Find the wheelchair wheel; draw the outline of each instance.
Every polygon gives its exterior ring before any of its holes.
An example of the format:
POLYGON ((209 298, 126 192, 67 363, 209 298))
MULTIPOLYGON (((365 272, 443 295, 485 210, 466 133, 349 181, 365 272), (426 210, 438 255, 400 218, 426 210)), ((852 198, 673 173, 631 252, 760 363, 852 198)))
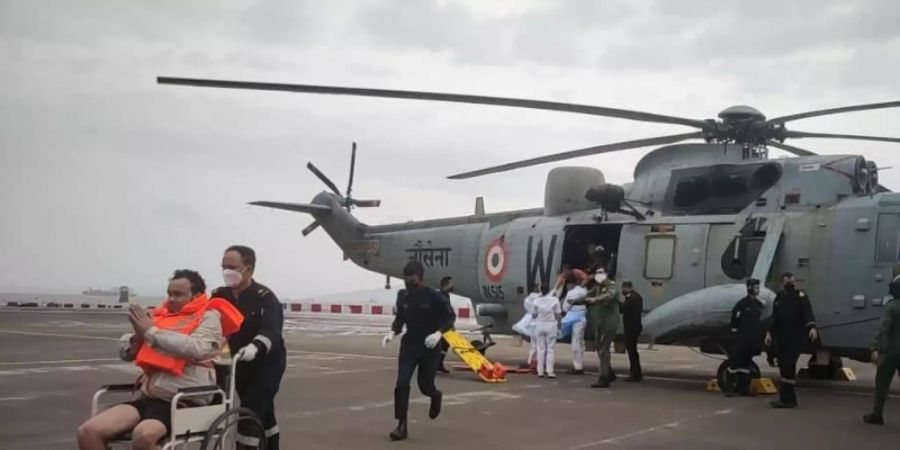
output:
POLYGON ((202 442, 200 450, 230 450, 236 448, 235 441, 237 434, 239 425, 243 426, 245 430, 249 430, 249 437, 254 437, 259 439, 259 444, 256 448, 260 450, 265 450, 266 442, 265 429, 258 417, 250 410, 246 408, 233 408, 223 413, 215 420, 207 431, 202 442))

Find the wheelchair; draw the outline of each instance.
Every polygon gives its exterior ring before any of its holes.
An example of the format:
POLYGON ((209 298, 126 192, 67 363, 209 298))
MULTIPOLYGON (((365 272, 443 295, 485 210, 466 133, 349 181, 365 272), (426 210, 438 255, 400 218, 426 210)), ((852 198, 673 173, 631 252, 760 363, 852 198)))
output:
MULTIPOLYGON (((265 450, 266 439, 263 425, 257 416, 250 410, 236 406, 235 377, 239 354, 229 360, 221 359, 215 361, 216 365, 229 367, 227 379, 228 394, 218 385, 181 388, 171 401, 171 425, 168 436, 157 444, 163 450, 198 448, 202 450, 223 450, 236 448, 237 425, 247 423, 252 437, 258 438, 258 449, 265 450), (209 404, 201 405, 190 400, 210 395, 213 399, 209 404)), ((133 397, 136 391, 136 384, 103 385, 93 396, 91 415, 93 417, 107 408, 123 402, 125 397, 129 396, 133 397), (120 401, 111 401, 116 398, 120 401)), ((131 432, 124 434, 108 444, 108 449, 131 448, 131 432)))

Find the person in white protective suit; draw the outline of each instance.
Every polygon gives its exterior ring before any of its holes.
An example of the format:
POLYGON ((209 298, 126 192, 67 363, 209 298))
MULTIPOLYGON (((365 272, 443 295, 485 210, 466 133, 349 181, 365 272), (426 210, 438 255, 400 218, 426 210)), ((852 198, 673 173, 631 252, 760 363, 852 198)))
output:
POLYGON ((534 310, 533 308, 535 300, 543 295, 541 292, 541 282, 537 282, 532 286, 532 290, 524 300, 523 304, 525 312, 525 315, 528 319, 528 323, 525 327, 529 332, 527 335, 530 341, 530 346, 525 368, 531 369, 536 362, 537 350, 533 319, 534 310))
POLYGON ((532 302, 534 330, 533 341, 536 345, 537 370, 539 377, 557 378, 554 370, 555 360, 555 346, 559 330, 559 321, 562 313, 560 303, 557 297, 549 293, 547 288, 543 286, 541 295, 532 302))
MULTIPOLYGON (((578 375, 584 375, 583 367, 585 344, 585 332, 587 324, 586 307, 582 302, 588 292, 585 286, 589 280, 585 273, 578 269, 573 269, 569 275, 560 280, 556 290, 557 296, 563 287, 568 287, 562 306, 562 310, 568 316, 576 318, 572 326, 571 342, 573 367, 568 372, 569 374, 578 375)), ((571 320, 567 317, 566 322, 571 320)))

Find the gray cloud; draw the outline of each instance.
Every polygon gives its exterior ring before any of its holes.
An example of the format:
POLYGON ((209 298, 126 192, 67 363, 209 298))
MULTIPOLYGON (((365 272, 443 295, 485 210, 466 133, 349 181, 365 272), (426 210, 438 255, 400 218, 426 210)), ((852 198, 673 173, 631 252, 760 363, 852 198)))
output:
MULTIPOLYGON (((286 297, 381 285, 382 279, 342 261, 340 253, 323 232, 300 238, 309 217, 245 206, 251 200, 307 201, 325 187, 303 167, 311 160, 342 187, 346 181, 350 141, 360 142, 356 192, 384 200, 383 208, 358 211, 361 221, 383 223, 470 213, 476 196, 483 195, 490 211, 540 206, 547 166, 462 182, 446 181, 449 174, 528 157, 609 142, 681 131, 680 127, 644 124, 576 115, 469 105, 196 89, 155 85, 157 74, 465 92, 599 104, 705 118, 734 103, 751 103, 771 116, 808 109, 898 98, 897 10, 884 2, 567 2, 371 1, 244 2, 215 6, 206 2, 53 2, 5 1, 0 7, 0 151, 0 252, 0 290, 22 285, 71 291, 126 282, 140 291, 161 294, 171 269, 196 267, 217 285, 220 250, 233 243, 253 244, 261 254, 260 278, 286 297)), ((801 129, 889 134, 898 112, 884 111, 802 121, 801 129)), ((611 182, 626 182, 645 149, 563 162, 601 167, 611 182)), ((807 141, 802 145, 824 153, 863 151, 885 165, 900 165, 893 146, 807 141)))

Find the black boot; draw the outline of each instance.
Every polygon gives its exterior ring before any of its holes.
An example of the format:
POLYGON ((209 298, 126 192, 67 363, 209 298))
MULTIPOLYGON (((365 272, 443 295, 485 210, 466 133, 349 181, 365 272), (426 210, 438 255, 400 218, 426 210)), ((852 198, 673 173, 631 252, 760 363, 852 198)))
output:
POLYGON ((438 417, 441 411, 442 401, 442 391, 436 391, 434 395, 431 396, 431 399, 429 411, 429 418, 434 419, 438 417))
POLYGON ((614 382, 617 381, 618 377, 612 367, 610 367, 609 370, 609 380, 610 382, 614 382))
POLYGON ((397 426, 389 435, 391 441, 398 441, 407 439, 408 435, 407 423, 406 419, 400 419, 397 426))
POLYGON ((624 381, 627 382, 641 382, 643 378, 643 376, 640 370, 636 371, 632 370, 629 375, 624 381))
POLYGON ((868 424, 879 425, 884 425, 884 421, 882 416, 874 414, 875 413, 871 413, 863 416, 863 422, 868 424))
POLYGON ((594 388, 608 388, 610 387, 610 383, 609 379, 600 377, 602 378, 598 378, 597 382, 594 383, 589 387, 594 388))
POLYGON ((779 399, 774 401, 770 402, 770 407, 778 409, 788 409, 797 407, 796 398, 793 385, 783 383, 779 393, 779 399))
POLYGON ((739 373, 738 376, 738 383, 736 389, 739 395, 745 397, 755 397, 755 395, 751 390, 751 378, 749 374, 739 373))

